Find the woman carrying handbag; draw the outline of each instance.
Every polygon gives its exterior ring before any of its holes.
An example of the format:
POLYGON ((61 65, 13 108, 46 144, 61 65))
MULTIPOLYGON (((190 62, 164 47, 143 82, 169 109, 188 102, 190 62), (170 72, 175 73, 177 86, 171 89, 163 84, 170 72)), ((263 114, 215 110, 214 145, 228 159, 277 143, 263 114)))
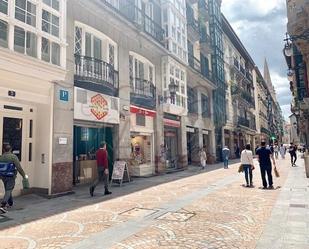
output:
POLYGON ((252 170, 254 169, 253 156, 250 144, 247 144, 245 148, 241 153, 241 165, 243 165, 243 170, 245 174, 246 183, 246 187, 253 187, 253 183, 252 181, 253 177, 252 170))

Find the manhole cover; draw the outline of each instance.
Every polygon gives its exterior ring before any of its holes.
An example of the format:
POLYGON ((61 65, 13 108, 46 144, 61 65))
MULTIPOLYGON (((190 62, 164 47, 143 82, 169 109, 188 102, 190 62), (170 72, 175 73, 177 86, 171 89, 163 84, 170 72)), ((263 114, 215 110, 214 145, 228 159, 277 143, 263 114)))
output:
POLYGON ((290 207, 301 208, 308 208, 308 205, 306 204, 290 204, 290 207))
POLYGON ((6 221, 12 220, 12 219, 6 216, 2 215, 0 215, 0 223, 1 223, 8 222, 6 221))
POLYGON ((156 219, 161 220, 175 221, 182 222, 186 221, 190 219, 194 216, 195 216, 195 213, 191 213, 177 212, 168 212, 164 214, 156 218, 156 219))
POLYGON ((120 215, 135 217, 138 217, 147 216, 154 213, 158 211, 158 210, 149 209, 143 208, 134 208, 127 210, 119 214, 120 215))

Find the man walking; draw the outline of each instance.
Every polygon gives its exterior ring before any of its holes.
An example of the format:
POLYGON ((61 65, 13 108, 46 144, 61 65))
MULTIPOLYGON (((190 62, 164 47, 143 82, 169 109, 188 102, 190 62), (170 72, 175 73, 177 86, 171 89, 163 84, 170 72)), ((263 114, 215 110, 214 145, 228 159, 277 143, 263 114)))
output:
MULTIPOLYGON (((19 160, 16 155, 15 156, 12 152, 12 148, 9 144, 5 144, 3 147, 3 153, 0 157, 0 163, 9 164, 14 164, 15 168, 14 171, 13 176, 9 176, 4 173, 0 177, 4 185, 5 194, 1 202, 0 213, 6 213, 7 211, 7 207, 12 207, 13 205, 13 201, 12 192, 15 186, 15 180, 17 175, 17 171, 23 178, 23 179, 27 179, 28 177, 25 173, 20 164, 19 160)), ((8 164, 7 167, 9 167, 8 164)))
POLYGON ((223 151, 222 149, 222 154, 224 165, 224 169, 227 169, 228 167, 228 163, 230 151, 227 146, 224 146, 223 151))
POLYGON ((265 141, 263 141, 261 142, 261 146, 258 150, 257 148, 256 155, 258 156, 258 160, 260 165, 261 176, 263 184, 263 189, 267 189, 267 185, 266 174, 267 172, 268 183, 268 187, 269 189, 273 189, 272 168, 271 159, 275 167, 275 161, 273 155, 273 154, 270 148, 266 148, 266 144, 265 141))
POLYGON ((90 195, 92 196, 94 195, 94 191, 96 187, 99 183, 101 181, 105 182, 104 183, 105 190, 104 194, 106 195, 113 194, 108 189, 109 172, 108 167, 108 153, 106 148, 106 144, 107 143, 103 142, 100 144, 100 148, 97 150, 96 154, 97 168, 98 176, 90 188, 90 195))
POLYGON ((291 161, 291 163, 292 167, 296 166, 297 154, 297 146, 293 144, 293 141, 292 143, 291 141, 289 150, 291 161))

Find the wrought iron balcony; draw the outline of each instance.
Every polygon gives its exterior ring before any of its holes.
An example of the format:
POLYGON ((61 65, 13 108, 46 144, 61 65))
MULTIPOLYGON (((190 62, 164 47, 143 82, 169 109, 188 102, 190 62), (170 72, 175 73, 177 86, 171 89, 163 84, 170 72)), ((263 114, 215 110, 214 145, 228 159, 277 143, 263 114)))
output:
POLYGON ((164 30, 159 23, 156 23, 155 21, 145 14, 145 12, 140 9, 133 3, 129 2, 129 1, 124 3, 127 3, 123 6, 119 7, 119 9, 114 6, 111 4, 106 0, 101 0, 104 4, 108 6, 123 16, 128 20, 131 22, 141 30, 143 31, 152 37, 158 42, 162 44, 164 47, 164 39, 165 37, 164 30))
POLYGON ((201 72, 201 65, 200 61, 191 54, 188 54, 188 60, 189 64, 191 67, 199 72, 201 72))
POLYGON ((261 132, 262 133, 269 134, 270 132, 267 128, 263 127, 262 126, 260 130, 261 132))
POLYGON ((148 108, 153 109, 156 107, 156 88, 152 82, 144 79, 130 77, 130 87, 131 91, 130 95, 131 103, 140 107, 144 107, 148 108))
POLYGON ((250 128, 250 121, 247 119, 243 117, 238 117, 238 124, 242 126, 250 128))
POLYGON ((119 81, 118 71, 115 70, 113 65, 101 60, 91 57, 75 54, 75 68, 74 81, 74 85, 87 89, 94 91, 100 91, 105 93, 109 95, 116 96, 118 95, 119 81))
POLYGON ((255 106, 255 103, 254 99, 249 92, 245 91, 246 90, 241 89, 241 97, 249 103, 250 105, 255 106))

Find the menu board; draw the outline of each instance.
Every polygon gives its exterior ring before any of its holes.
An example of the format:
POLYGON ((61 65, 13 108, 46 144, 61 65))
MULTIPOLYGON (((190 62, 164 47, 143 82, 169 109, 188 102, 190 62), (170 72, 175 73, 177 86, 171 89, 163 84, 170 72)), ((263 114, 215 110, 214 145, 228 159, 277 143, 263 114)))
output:
POLYGON ((122 180, 124 175, 124 172, 127 167, 127 165, 125 161, 116 161, 114 164, 113 168, 112 179, 117 180, 122 180))

